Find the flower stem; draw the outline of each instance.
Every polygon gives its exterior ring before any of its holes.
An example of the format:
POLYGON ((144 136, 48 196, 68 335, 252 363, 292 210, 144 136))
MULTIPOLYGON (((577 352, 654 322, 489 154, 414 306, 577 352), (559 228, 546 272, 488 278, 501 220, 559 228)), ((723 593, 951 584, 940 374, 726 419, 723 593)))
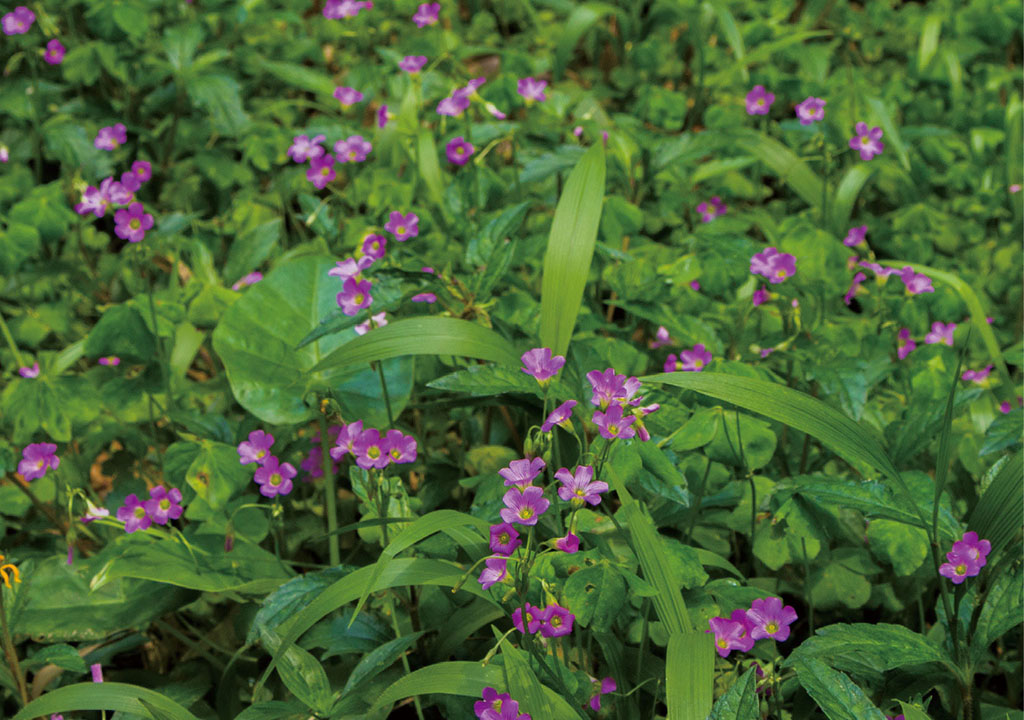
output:
POLYGON ((0 313, 0 330, 3 334, 6 341, 11 349, 19 368, 25 365, 22 357, 6 323, 2 313, 0 313))
POLYGON ((4 589, 0 585, 0 629, 2 633, 3 650, 10 670, 16 682, 22 705, 28 705, 29 699, 25 679, 21 671, 17 656, 16 650, 10 635, 4 603, 4 589))
POLYGON ((322 458, 322 467, 325 481, 324 485, 325 495, 325 513, 327 517, 328 541, 328 551, 330 566, 336 566, 340 564, 340 536, 337 532, 337 503, 336 482, 329 453, 328 432, 328 423, 325 415, 321 413, 319 418, 322 458))
POLYGON ((385 403, 389 424, 389 428, 394 428, 394 418, 386 381, 382 365, 382 361, 378 360, 375 364, 380 379, 383 398, 385 403))

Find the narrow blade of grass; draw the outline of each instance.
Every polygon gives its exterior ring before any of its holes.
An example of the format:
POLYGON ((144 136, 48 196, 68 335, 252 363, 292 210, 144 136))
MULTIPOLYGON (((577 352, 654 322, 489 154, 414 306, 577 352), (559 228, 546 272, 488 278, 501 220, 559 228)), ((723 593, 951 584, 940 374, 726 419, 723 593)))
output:
POLYGON ((443 185, 442 176, 438 160, 438 152, 431 130, 421 129, 418 134, 417 147, 417 166, 431 198, 440 207, 443 201, 443 185))
POLYGON ((1021 519, 1024 514, 1024 457, 1019 451, 1001 467, 993 480, 978 502, 968 520, 968 528, 976 532, 981 537, 990 541, 992 554, 998 554, 1020 531, 1021 519))
POLYGON ((815 208, 820 208, 822 197, 822 180, 804 161, 783 144, 754 130, 739 128, 724 132, 722 138, 726 145, 734 147, 755 157, 787 184, 809 205, 815 208))
POLYGON ((848 228, 856 200, 862 190, 875 174, 877 167, 866 163, 860 163, 850 167, 844 175, 835 191, 831 212, 831 216, 834 232, 843 235, 848 228))
POLYGON ((558 355, 564 355, 568 347, 576 321, 588 277, 602 211, 605 183, 605 157, 602 145, 594 145, 582 157, 570 175, 555 211, 543 265, 540 329, 540 343, 558 355))
POLYGON ((12 720, 28 720, 39 717, 78 711, 90 711, 110 710, 127 713, 147 718, 155 718, 146 705, 152 706, 161 715, 172 720, 198 720, 193 714, 176 702, 158 692, 134 685, 114 682, 98 683, 79 683, 58 688, 50 691, 28 704, 17 713, 12 720))
POLYGON ((666 695, 668 710, 668 720, 705 720, 712 710, 714 683, 714 656, 713 636, 698 630, 697 632, 677 633, 670 636, 666 655, 666 695))

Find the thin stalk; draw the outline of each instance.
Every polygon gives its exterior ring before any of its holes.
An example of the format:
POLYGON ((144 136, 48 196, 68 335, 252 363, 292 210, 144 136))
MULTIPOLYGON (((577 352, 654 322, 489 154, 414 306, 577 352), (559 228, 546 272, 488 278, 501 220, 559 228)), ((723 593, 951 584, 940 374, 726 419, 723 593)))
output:
POLYGON ((325 415, 321 413, 319 417, 322 457, 322 468, 325 480, 324 486, 325 490, 325 512, 327 519, 329 561, 332 567, 340 564, 340 536, 337 532, 336 482, 329 453, 328 432, 328 425, 325 415))
POLYGON ((45 515, 62 534, 66 533, 68 529, 60 520, 58 516, 45 505, 41 502, 29 486, 27 482, 22 481, 15 477, 10 477, 12 483, 24 494, 29 498, 35 508, 40 512, 45 515))
POLYGON ((2 633, 3 648, 7 663, 16 682, 18 689, 22 706, 27 705, 29 700, 25 679, 20 668, 15 647, 12 641, 7 621, 4 603, 4 590, 0 585, 0 629, 2 633))
MULTIPOLYGON (((399 625, 393 601, 390 592, 385 594, 385 601, 387 609, 391 617, 393 629, 397 638, 402 637, 402 633, 399 625)), ((417 716, 420 720, 424 720, 423 710, 418 696, 414 694, 413 699, 417 716)), ((401 655, 402 666, 407 676, 411 671, 407 655, 404 651, 401 655)))
MULTIPOLYGON (((815 631, 814 612, 814 605, 812 596, 810 592, 807 593, 808 603, 809 634, 813 636, 815 631)), ((803 563, 805 574, 805 587, 809 580, 810 570, 806 547, 806 539, 801 536, 802 554, 803 563)))
POLYGON ((394 418, 386 381, 382 366, 382 361, 376 361, 376 366, 381 385, 382 393, 387 412, 389 424, 389 428, 394 428, 394 418))
POLYGON ((650 597, 645 597, 642 604, 641 613, 643 620, 641 641, 637 651, 636 664, 636 668, 634 684, 639 684, 641 675, 642 661, 647 653, 648 649, 649 614, 651 602, 650 597))
POLYGON ((40 87, 39 74, 35 56, 31 53, 25 53, 28 57, 28 63, 33 80, 32 95, 30 105, 32 109, 32 120, 34 139, 35 178, 38 185, 42 183, 42 153, 41 116, 39 105, 39 97, 40 87))
POLYGON ((711 467, 711 462, 709 459, 704 473, 701 485, 695 498, 693 504, 690 514, 688 527, 685 539, 685 544, 689 545, 691 541, 692 536, 700 510, 700 506, 705 492, 709 474, 711 467))
POLYGON ((828 218, 827 207, 828 185, 828 180, 830 168, 830 161, 831 159, 828 145, 823 131, 822 134, 823 156, 822 201, 821 214, 822 228, 827 228, 828 218))
POLYGON ((19 367, 24 367, 24 361, 3 316, 2 312, 0 312, 0 330, 3 334, 6 341, 12 352, 19 367))

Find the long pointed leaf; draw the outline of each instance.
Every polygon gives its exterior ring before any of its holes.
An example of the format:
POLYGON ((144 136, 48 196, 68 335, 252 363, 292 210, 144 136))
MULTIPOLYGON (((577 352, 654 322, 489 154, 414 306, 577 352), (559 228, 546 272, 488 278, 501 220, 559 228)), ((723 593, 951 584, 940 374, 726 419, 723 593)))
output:
POLYGON ((864 163, 860 163, 850 167, 844 175, 835 191, 832 205, 831 218, 834 230, 839 234, 845 231, 852 215, 856 200, 863 188, 876 172, 877 166, 864 163))
POLYGON ((313 368, 313 372, 340 366, 365 363, 407 355, 448 355, 469 357, 497 362, 508 365, 515 365, 519 359, 512 345, 494 331, 475 323, 455 318, 437 317, 418 317, 396 321, 350 341, 329 355, 313 368))
POLYGON ((993 554, 999 553, 1020 531, 1021 519, 1024 514, 1024 456, 1019 452, 1004 463, 975 507, 968 521, 968 528, 978 533, 979 537, 990 540, 993 554))
POLYGON ((666 659, 666 695, 668 710, 668 720, 705 720, 712 710, 714 683, 714 653, 713 636, 701 631, 677 634, 670 635, 666 659))
POLYGON ((142 701, 156 709, 163 715, 174 720, 198 720, 193 714, 176 702, 158 692, 134 685, 112 682, 98 683, 82 683, 61 687, 50 691, 28 704, 17 713, 12 720, 29 720, 33 718, 77 711, 98 710, 112 710, 150 718, 154 718, 142 701))
POLYGON ((588 278, 602 210, 605 185, 605 157, 602 145, 594 145, 582 157, 570 175, 557 205, 551 227, 543 267, 540 328, 540 343, 557 355, 564 355, 569 345, 588 278))
POLYGON ((740 128, 723 132, 722 141, 757 158, 786 183, 809 205, 816 208, 820 207, 822 199, 822 180, 806 163, 786 146, 774 139, 753 130, 740 128))

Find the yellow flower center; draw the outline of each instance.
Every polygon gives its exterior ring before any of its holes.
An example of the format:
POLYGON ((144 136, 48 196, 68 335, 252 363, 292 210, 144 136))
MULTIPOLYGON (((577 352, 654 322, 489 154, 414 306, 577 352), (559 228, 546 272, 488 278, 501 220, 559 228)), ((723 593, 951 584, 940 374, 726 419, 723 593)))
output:
POLYGON ((758 106, 762 106, 766 103, 765 102, 764 98, 761 98, 757 100, 757 104, 758 106))
POLYGON ((499 699, 495 699, 497 700, 493 701, 492 707, 494 711, 500 714, 502 706, 503 701, 499 699))
POLYGON ((955 567, 955 571, 957 575, 965 575, 967 569, 965 564, 960 564, 955 567))
POLYGON ((406 229, 404 225, 400 225, 396 227, 396 235, 403 235, 406 233, 406 229))
POLYGON ((728 640, 724 638, 722 638, 717 641, 718 648, 719 647, 725 650, 728 646, 728 640))
POLYGON ((776 276, 780 278, 784 278, 787 277, 787 273, 785 269, 781 269, 776 272, 776 276))
POLYGON ((38 470, 42 470, 45 464, 45 460, 40 460, 36 462, 35 469, 38 470))
POLYGON ((170 501, 166 499, 162 499, 159 504, 159 508, 164 511, 169 510, 170 506, 170 501))
POLYGON ((271 485, 276 486, 280 485, 283 481, 283 477, 278 473, 273 473, 271 476, 269 481, 271 485))
POLYGON ((694 361, 694 366, 699 369, 703 367, 704 366, 704 362, 702 360, 698 359, 694 361))
POLYGON ((520 518, 526 520, 530 519, 533 515, 533 509, 528 507, 520 508, 519 515, 520 518))
POLYGON ((575 490, 575 495, 579 497, 584 497, 585 495, 583 488, 579 488, 575 490))
POLYGON ((139 229, 140 225, 140 221, 137 219, 132 219, 129 223, 129 227, 134 230, 135 230, 139 229))
POLYGON ((504 532, 499 535, 499 543, 504 545, 510 543, 510 536, 508 532, 504 532))
POLYGON ((464 147, 459 146, 461 147, 456 148, 455 152, 459 155, 463 155, 465 151, 464 147))
POLYGON ((330 167, 325 167, 320 170, 322 176, 327 177, 330 173, 330 167))
POLYGON ((766 624, 765 629, 768 634, 773 634, 778 632, 779 628, 778 624, 773 621, 766 624))
POLYGON ((613 424, 608 426, 608 432, 612 435, 616 435, 619 433, 619 429, 617 425, 613 424))
POLYGON ((377 446, 372 446, 367 449, 367 456, 371 459, 376 459, 380 457, 380 448, 377 446))
POLYGON ((136 518, 143 519, 146 515, 146 511, 144 507, 138 505, 133 512, 136 518))
POLYGON ((364 295, 361 293, 357 293, 354 297, 354 302, 358 305, 362 305, 364 301, 364 295))
POLYGON ((549 620, 549 624, 556 628, 561 626, 562 622, 561 618, 556 615, 549 620))
POLYGON ((348 156, 350 160, 355 160, 357 157, 357 153, 354 151, 350 151, 348 156))

